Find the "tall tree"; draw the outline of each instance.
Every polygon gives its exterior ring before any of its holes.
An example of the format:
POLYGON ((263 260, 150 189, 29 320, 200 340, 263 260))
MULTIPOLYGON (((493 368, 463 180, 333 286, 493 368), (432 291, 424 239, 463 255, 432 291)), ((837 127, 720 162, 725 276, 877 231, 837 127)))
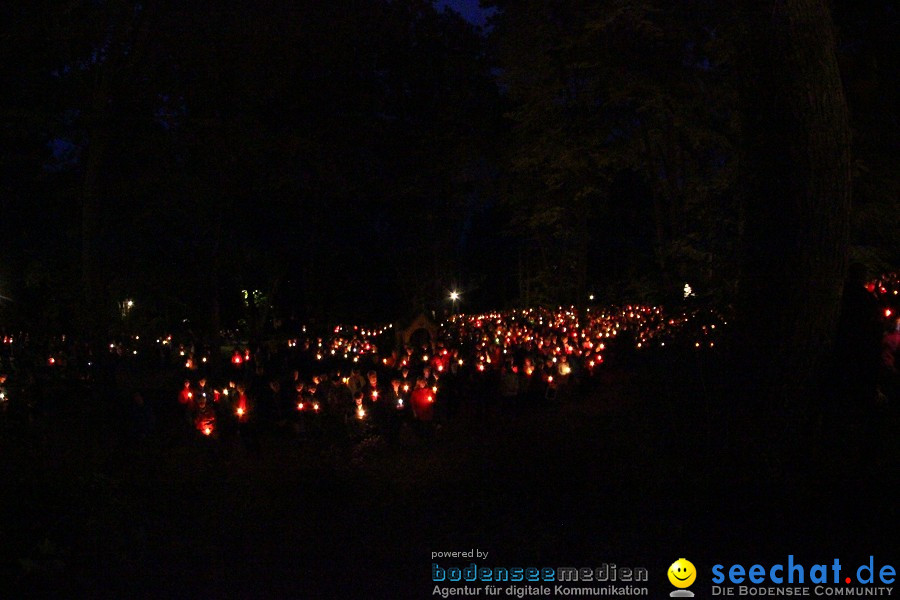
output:
POLYGON ((734 146, 737 119, 733 108, 732 89, 723 82, 722 45, 709 3, 628 2, 611 0, 600 2, 495 2, 502 10, 495 19, 494 39, 511 108, 510 174, 513 181, 508 198, 520 218, 516 225, 531 249, 522 264, 534 275, 525 278, 529 288, 541 287, 546 300, 570 301, 582 298, 587 279, 636 279, 641 274, 669 294, 681 288, 686 277, 702 289, 716 285, 726 270, 719 267, 736 230, 736 213, 727 201, 735 173, 734 146), (643 256, 632 255, 622 270, 622 228, 631 232, 634 238, 645 238, 643 253, 653 256, 649 270, 643 256))
POLYGON ((746 50, 739 65, 745 81, 744 182, 748 192, 743 212, 742 267, 738 300, 737 339, 738 369, 755 409, 781 412, 786 405, 805 398, 816 370, 823 367, 838 314, 848 251, 850 208, 850 135, 847 109, 835 52, 835 35, 825 0, 793 0, 761 2, 747 0, 739 13, 746 50))

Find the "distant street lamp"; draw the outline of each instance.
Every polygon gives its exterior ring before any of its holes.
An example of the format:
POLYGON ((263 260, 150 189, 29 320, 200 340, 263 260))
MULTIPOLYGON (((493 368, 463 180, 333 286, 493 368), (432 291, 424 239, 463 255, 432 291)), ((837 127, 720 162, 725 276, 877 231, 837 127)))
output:
POLYGON ((122 318, 125 319, 133 309, 135 305, 134 301, 131 299, 126 299, 120 303, 120 309, 122 318))
POLYGON ((456 314, 457 312, 457 304, 460 298, 459 292, 455 290, 451 291, 451 292, 449 297, 452 303, 453 313, 456 314))

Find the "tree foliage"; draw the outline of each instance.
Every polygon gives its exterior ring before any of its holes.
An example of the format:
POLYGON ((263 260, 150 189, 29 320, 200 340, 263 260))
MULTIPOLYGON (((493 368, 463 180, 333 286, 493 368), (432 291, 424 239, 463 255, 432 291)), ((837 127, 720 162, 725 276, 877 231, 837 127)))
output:
MULTIPOLYGON (((319 3, 143 3, 117 0, 106 2, 39 3, 9 7, 0 38, 5 47, 30 57, 21 64, 5 64, 2 106, 4 140, 29 143, 28 153, 2 155, 4 193, 10 199, 9 221, 40 230, 46 253, 34 256, 41 268, 52 267, 57 284, 45 300, 78 314, 103 315, 96 327, 113 320, 115 303, 126 295, 138 296, 170 322, 187 318, 210 332, 241 315, 239 289, 258 288, 275 297, 282 316, 387 318, 427 301, 461 269, 459 244, 466 222, 479 215, 488 160, 483 149, 491 140, 497 94, 477 31, 454 13, 441 13, 422 0, 319 3)), ((26 239, 13 235, 20 265, 10 279, 26 281, 26 239)))
POLYGON ((646 276, 663 296, 678 290, 688 278, 699 288, 721 288, 727 280, 721 267, 732 255, 737 216, 732 196, 736 162, 735 140, 739 126, 727 62, 729 47, 717 31, 712 6, 702 2, 682 3, 605 1, 560 3, 526 2, 495 3, 502 10, 495 22, 496 51, 511 106, 508 115, 512 123, 510 166, 520 185, 511 185, 507 199, 522 216, 518 223, 527 253, 534 258, 533 279, 541 284, 540 298, 570 301, 581 297, 587 287, 606 281, 614 286, 646 276), (624 241, 618 232, 624 228, 642 240, 627 249, 645 259, 618 261, 624 241))

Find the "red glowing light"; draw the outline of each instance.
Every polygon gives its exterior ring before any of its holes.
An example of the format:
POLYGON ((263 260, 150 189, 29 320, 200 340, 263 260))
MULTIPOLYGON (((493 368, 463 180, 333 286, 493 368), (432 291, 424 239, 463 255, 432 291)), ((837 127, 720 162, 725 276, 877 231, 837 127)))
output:
POLYGON ((893 314, 891 309, 890 308, 886 308, 884 311, 884 315, 887 319, 888 318, 893 314))

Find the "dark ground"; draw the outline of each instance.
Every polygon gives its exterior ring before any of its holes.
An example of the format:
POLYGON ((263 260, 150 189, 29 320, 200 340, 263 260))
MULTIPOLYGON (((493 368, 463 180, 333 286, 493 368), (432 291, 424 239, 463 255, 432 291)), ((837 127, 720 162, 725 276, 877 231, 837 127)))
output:
MULTIPOLYGON (((263 436, 260 456, 248 455, 240 445, 206 440, 184 441, 162 410, 158 435, 137 444, 116 412, 75 388, 61 388, 55 413, 27 425, 5 421, 0 439, 0 589, 5 597, 174 598, 431 598, 431 551, 478 549, 490 552, 487 566, 598 566, 604 563, 650 568, 650 590, 668 593, 664 572, 674 559, 687 556, 707 578, 712 564, 786 562, 788 553, 809 564, 839 558, 844 565, 861 565, 873 554, 877 565, 898 563, 896 492, 900 460, 896 407, 861 416, 834 414, 799 433, 788 432, 781 442, 741 442, 742 435, 727 433, 709 416, 714 394, 704 388, 704 372, 693 361, 610 370, 587 395, 556 406, 531 407, 512 414, 493 412, 486 418, 460 417, 443 426, 430 446, 407 434, 398 449, 373 439, 337 446, 270 432, 263 436)), ((442 559, 440 564, 465 566, 470 560, 442 559)))

